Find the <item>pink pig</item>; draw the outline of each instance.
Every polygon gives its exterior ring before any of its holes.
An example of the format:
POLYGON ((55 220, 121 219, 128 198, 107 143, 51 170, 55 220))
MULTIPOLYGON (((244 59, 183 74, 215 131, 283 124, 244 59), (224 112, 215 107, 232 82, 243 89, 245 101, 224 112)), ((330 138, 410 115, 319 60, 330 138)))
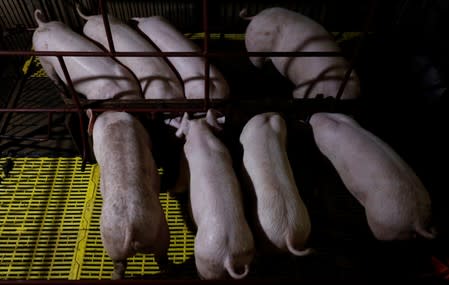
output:
POLYGON ((335 113, 314 113, 310 120, 315 141, 322 153, 329 159, 336 169, 346 187, 365 208, 368 223, 375 237, 380 240, 410 239, 419 235, 429 239, 434 238, 436 233, 431 224, 431 201, 428 193, 420 180, 413 171, 406 163, 391 147, 374 135, 361 127, 356 121, 346 115, 335 113))

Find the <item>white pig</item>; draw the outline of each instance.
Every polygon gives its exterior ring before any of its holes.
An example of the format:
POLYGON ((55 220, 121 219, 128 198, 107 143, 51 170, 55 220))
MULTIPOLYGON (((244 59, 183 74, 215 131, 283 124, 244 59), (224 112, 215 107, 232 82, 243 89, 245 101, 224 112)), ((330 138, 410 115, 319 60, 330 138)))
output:
MULTIPOLYGON (((83 94, 89 99, 109 99, 119 97, 123 99, 128 98, 140 97, 140 87, 131 72, 110 57, 93 57, 65 56, 64 60, 76 91, 83 94)), ((33 46, 36 51, 65 51, 102 52, 102 50, 91 41, 73 31, 67 26, 61 22, 55 21, 44 23, 41 10, 37 9, 34 14, 38 26, 33 35, 33 46)), ((59 77, 66 85, 67 82, 57 57, 53 56, 40 56, 40 61, 46 73, 53 81, 58 82, 59 77)))
POLYGON ((249 272, 249 268, 254 255, 254 244, 253 237, 244 215, 240 186, 233 169, 231 156, 225 146, 212 132, 211 128, 220 128, 213 113, 209 109, 205 119, 189 120, 186 112, 177 133, 178 138, 185 134, 186 140, 184 148, 190 171, 190 199, 193 218, 197 226, 197 231, 195 239, 195 262, 200 277, 204 279, 217 279, 226 277, 226 272, 233 278, 239 279, 245 277, 249 272))
MULTIPOLYGON (((151 141, 147 132, 141 123, 131 115, 125 112, 107 111, 99 115, 93 125, 93 147, 95 156, 100 168, 100 186, 103 202, 100 223, 102 242, 109 256, 114 263, 113 279, 124 278, 128 257, 134 256, 137 252, 148 253, 154 253, 157 262, 167 262, 167 252, 169 245, 169 229, 158 196, 160 189, 160 180, 150 148, 151 141)), ((92 117, 90 109, 87 114, 92 117)))
MULTIPOLYGON (((266 9, 252 17, 245 17, 246 10, 242 10, 240 17, 251 20, 245 32, 245 43, 247 52, 341 52, 339 48, 329 33, 320 25, 311 19, 293 11, 283 8, 275 7, 266 9)), ((312 98, 321 93, 324 97, 336 96, 349 65, 343 57, 274 57, 250 57, 251 62, 257 67, 261 68, 265 60, 271 60, 278 71, 289 79, 296 87, 293 93, 294 98, 312 98)), ((359 81, 356 74, 353 70, 341 98, 348 99, 357 97, 360 92, 359 81)))
POLYGON ((368 223, 375 237, 380 240, 410 239, 419 235, 429 239, 434 238, 435 231, 431 224, 431 201, 427 191, 420 180, 413 171, 406 163, 391 147, 374 135, 361 127, 356 121, 346 115, 335 113, 314 113, 310 120, 315 141, 320 151, 331 161, 346 187, 365 208, 368 223))
MULTIPOLYGON (((200 52, 199 47, 195 45, 192 41, 187 38, 162 16, 154 16, 145 18, 132 18, 138 22, 138 28, 149 37, 158 48, 164 52, 200 52)), ((173 65, 184 82, 184 91, 187 99, 201 99, 205 97, 205 60, 201 57, 168 57, 168 59, 173 65)), ((229 88, 225 79, 218 69, 214 66, 210 65, 209 73, 210 79, 209 98, 214 99, 226 99, 229 95, 229 88)))
MULTIPOLYGON (((117 59, 130 69, 136 76, 140 82, 144 97, 147 99, 184 99, 183 89, 181 83, 174 72, 162 57, 118 57, 117 59)), ((154 52, 158 50, 152 44, 133 29, 115 17, 108 15, 114 47, 117 52, 154 52)), ((98 42, 109 50, 108 42, 102 15, 89 16, 83 15, 77 6, 78 14, 87 21, 83 29, 84 34, 93 40, 98 42)))
POLYGON ((257 223, 264 238, 268 240, 271 245, 282 251, 288 251, 295 255, 300 256, 309 254, 312 250, 303 248, 311 231, 310 218, 306 207, 299 194, 287 155, 286 148, 286 140, 287 134, 285 122, 278 113, 263 113, 255 116, 248 121, 244 127, 240 136, 240 141, 243 146, 243 158, 244 168, 250 179, 255 192, 257 207, 257 223))

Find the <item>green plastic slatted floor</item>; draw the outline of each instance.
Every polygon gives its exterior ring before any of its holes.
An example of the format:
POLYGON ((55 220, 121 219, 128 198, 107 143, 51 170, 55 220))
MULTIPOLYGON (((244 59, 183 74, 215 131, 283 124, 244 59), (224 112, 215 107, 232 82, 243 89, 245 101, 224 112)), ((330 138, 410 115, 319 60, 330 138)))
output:
MULTIPOLYGON (((0 279, 109 279, 112 271, 112 263, 102 247, 99 229, 99 221, 102 200, 99 190, 99 170, 97 165, 87 165, 85 171, 81 171, 81 158, 12 158, 14 165, 7 178, 1 170, 0 175, 0 279)), ((182 214, 180 202, 169 194, 161 192, 160 200, 167 217, 171 236, 169 254, 169 260, 182 267, 185 263, 189 275, 194 274, 192 265, 188 262, 193 256, 194 235, 187 226, 182 214)), ((160 271, 152 255, 139 254, 129 260, 126 276, 132 278, 139 278, 143 276, 156 276, 160 271)), ((4 165, 8 158, 0 158, 0 165, 4 165)))

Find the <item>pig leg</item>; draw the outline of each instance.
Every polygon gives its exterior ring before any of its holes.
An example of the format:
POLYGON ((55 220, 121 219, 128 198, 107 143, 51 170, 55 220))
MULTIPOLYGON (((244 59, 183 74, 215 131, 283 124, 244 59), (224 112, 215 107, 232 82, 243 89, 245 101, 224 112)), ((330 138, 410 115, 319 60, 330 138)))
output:
POLYGON ((115 261, 113 262, 114 266, 114 271, 113 271, 111 279, 114 280, 123 279, 125 274, 125 272, 127 265, 127 260, 125 259, 126 260, 115 261))
POLYGON ((154 249, 154 253, 155 259, 161 271, 168 271, 170 268, 170 262, 168 258, 168 251, 170 240, 170 235, 169 231, 168 226, 165 220, 160 223, 158 234, 159 232, 159 237, 156 241, 156 243, 154 249))

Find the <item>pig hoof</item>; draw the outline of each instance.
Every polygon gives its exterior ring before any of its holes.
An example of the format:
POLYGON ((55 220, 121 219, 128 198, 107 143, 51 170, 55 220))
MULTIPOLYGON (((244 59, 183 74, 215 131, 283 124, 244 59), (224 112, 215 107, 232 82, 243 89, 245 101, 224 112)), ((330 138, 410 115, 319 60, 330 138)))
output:
POLYGON ((161 256, 163 257, 158 257, 157 256, 156 261, 159 267, 160 271, 165 272, 169 271, 170 266, 171 264, 168 258, 168 256, 161 256))

